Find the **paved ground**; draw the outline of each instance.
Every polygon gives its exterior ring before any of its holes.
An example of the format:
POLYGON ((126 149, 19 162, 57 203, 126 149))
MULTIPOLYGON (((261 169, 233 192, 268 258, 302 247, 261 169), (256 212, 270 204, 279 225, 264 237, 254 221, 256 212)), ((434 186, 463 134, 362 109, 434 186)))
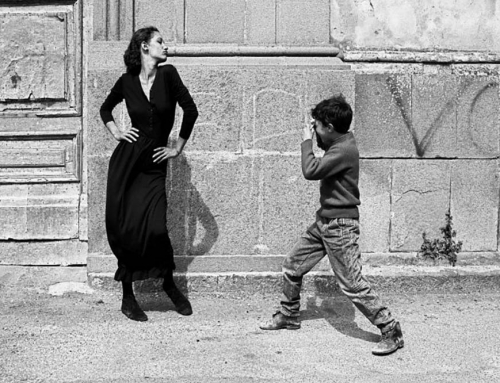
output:
MULTIPOLYGON (((150 320, 144 323, 131 322, 119 312, 119 293, 96 291, 90 294, 68 292, 61 296, 49 295, 49 281, 2 281, 0 277, 0 382, 268 382, 500 382, 500 293, 409 295, 384 295, 385 300, 402 323, 406 344, 405 348, 387 357, 375 357, 369 352, 378 339, 377 330, 343 297, 303 297, 302 329, 297 331, 264 332, 258 329, 258 322, 269 317, 276 305, 278 295, 257 295, 243 300, 227 296, 191 296, 195 313, 189 317, 179 316, 164 294, 137 295, 150 320)), ((70 290, 84 285, 72 285, 70 290)))

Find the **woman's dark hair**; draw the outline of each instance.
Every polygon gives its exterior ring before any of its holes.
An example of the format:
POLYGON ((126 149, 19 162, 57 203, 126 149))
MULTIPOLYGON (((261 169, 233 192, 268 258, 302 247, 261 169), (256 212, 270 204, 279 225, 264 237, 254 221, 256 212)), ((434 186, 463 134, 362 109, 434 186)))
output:
POLYGON ((129 45, 124 54, 124 61, 127 68, 127 73, 136 75, 136 74, 140 73, 141 67, 141 44, 146 41, 148 44, 152 37, 155 32, 159 32, 157 28, 153 26, 142 28, 135 31, 130 41, 129 45))
POLYGON ((353 112, 350 106, 346 101, 342 94, 338 95, 322 101, 311 110, 311 116, 315 119, 320 121, 326 126, 331 123, 336 131, 340 133, 345 133, 349 130, 352 119, 353 112))

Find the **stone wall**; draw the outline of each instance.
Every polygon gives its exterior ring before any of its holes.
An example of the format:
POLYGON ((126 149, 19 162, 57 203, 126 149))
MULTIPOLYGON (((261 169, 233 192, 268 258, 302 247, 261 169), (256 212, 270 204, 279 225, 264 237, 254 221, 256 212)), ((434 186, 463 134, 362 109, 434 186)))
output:
MULTIPOLYGON (((368 194, 384 195, 383 231, 376 236, 385 239, 382 247, 369 246, 366 250, 379 251, 416 251, 421 243, 421 234, 425 231, 437 236, 447 210, 451 209, 455 227, 464 244, 464 251, 496 251, 498 226, 498 170, 500 105, 498 67, 474 64, 460 64, 443 66, 424 64, 412 65, 356 64, 356 134, 364 162, 370 164, 368 171, 373 168, 382 171, 385 188, 368 181, 368 194)), ((376 221, 376 217, 366 212, 372 226, 376 221)))
POLYGON ((87 256, 87 227, 86 200, 84 176, 82 104, 82 3, 76 0, 62 2, 4 1, 0 3, 0 145, 0 264, 49 265, 85 264, 87 256))
MULTIPOLYGON (((305 181, 300 172, 300 127, 308 118, 308 108, 336 91, 343 91, 355 107, 354 127, 362 158, 360 187, 362 192, 361 247, 369 260, 413 257, 420 246, 423 232, 436 237, 450 208, 459 240, 464 241, 465 260, 480 254, 497 257, 498 218, 499 80, 494 36, 500 29, 494 3, 485 1, 468 13, 467 1, 432 2, 429 6, 418 6, 408 1, 244 1, 232 0, 212 2, 189 0, 167 2, 135 1, 133 10, 122 10, 99 7, 97 29, 94 25, 89 88, 89 106, 97 128, 88 126, 98 151, 90 146, 89 166, 100 174, 90 196, 90 244, 89 271, 112 271, 114 267, 102 224, 104 170, 114 145, 99 124, 96 109, 122 67, 121 56, 131 31, 128 20, 133 12, 136 26, 157 25, 171 44, 171 63, 175 64, 200 108, 200 119, 182 158, 169 164, 168 193, 170 230, 181 271, 201 272, 278 271, 282 257, 311 220, 318 205, 318 183, 305 181), (349 67, 341 67, 335 56, 342 57, 349 67), (481 19, 481 29, 470 29, 481 19)), ((127 119, 122 108, 116 115, 126 125, 127 119)))
MULTIPOLYGON (((65 27, 55 34, 41 33, 49 48, 44 81, 24 67, 4 78, 0 93, 0 148, 10 150, 9 155, 0 154, 0 205, 0 264, 47 264, 88 263, 89 273, 113 272, 116 263, 106 242, 103 218, 107 162, 116 144, 99 119, 98 108, 123 69, 122 56, 134 28, 155 24, 170 43, 170 63, 175 65, 200 108, 200 117, 183 156, 168 165, 169 226, 180 272, 262 272, 279 270, 281 259, 311 220, 318 205, 318 184, 303 180, 300 169, 300 132, 312 105, 335 92, 343 92, 355 108, 354 128, 361 154, 361 247, 368 261, 413 257, 421 244, 423 231, 436 237, 449 208, 459 237, 464 243, 462 262, 483 255, 498 259, 498 244, 500 88, 500 48, 495 38, 500 32, 498 2, 451 0, 417 3, 406 0, 269 0, 169 0, 69 1, 57 6, 48 1, 25 1, 25 6, 0 5, 0 18, 8 23, 39 23, 52 28, 63 17, 65 27), (62 33, 66 37, 65 56, 59 56, 62 33), (83 44, 70 45, 81 36, 83 44), (32 79, 19 84, 18 77, 32 79), (56 16, 39 17, 43 12, 56 16)), ((0 42, 10 57, 17 54, 11 43, 17 35, 0 33, 0 42)), ((122 105, 114 113, 120 125, 130 124, 122 105)), ((8 68, 11 61, 4 54, 0 64, 8 68)), ((34 60, 37 55, 29 50, 23 55, 34 60)), ((177 136, 180 112, 172 138, 177 136)))
POLYGON ((347 50, 364 50, 371 49, 379 51, 396 50, 407 50, 433 52, 437 53, 441 50, 478 52, 493 52, 498 54, 500 46, 497 36, 500 31, 500 4, 494 0, 480 0, 472 2, 467 0, 419 1, 399 0, 332 0, 330 3, 331 17, 330 31, 332 44, 342 46, 347 50))
MULTIPOLYGON (((304 180, 301 175, 300 158, 301 126, 309 120, 308 111, 318 100, 329 96, 333 90, 343 93, 351 103, 355 103, 355 88, 354 73, 337 58, 322 58, 306 64, 297 58, 262 58, 241 60, 229 57, 210 60, 195 58, 184 59, 176 57, 172 59, 198 106, 200 115, 195 129, 182 156, 170 162, 168 168, 167 191, 169 208, 168 222, 175 253, 180 256, 209 256, 196 262, 212 263, 217 258, 218 268, 245 268, 257 261, 251 257, 268 256, 273 263, 277 255, 284 254, 314 215, 318 199, 318 184, 304 180)), ((104 62, 98 62, 97 57, 89 71, 89 240, 92 271, 101 262, 115 263, 115 259, 106 257, 110 253, 104 227, 104 199, 107 165, 112 151, 116 144, 103 126, 98 115, 99 106, 121 71, 107 69, 104 62)), ((122 124, 129 124, 125 109, 121 108, 114 117, 122 124)), ((182 114, 180 112, 172 136, 177 136, 182 114)), ((260 269, 270 267, 260 258, 260 269)), ((194 259, 185 257, 177 263, 190 262, 194 259)), ((201 270, 208 267, 213 270, 214 265, 200 265, 201 270)))

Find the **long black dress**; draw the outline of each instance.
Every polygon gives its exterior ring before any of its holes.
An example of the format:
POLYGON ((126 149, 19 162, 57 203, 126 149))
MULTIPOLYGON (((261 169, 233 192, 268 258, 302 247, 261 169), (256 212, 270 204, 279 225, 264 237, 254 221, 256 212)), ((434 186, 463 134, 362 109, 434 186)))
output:
POLYGON ((154 163, 152 158, 155 148, 166 145, 174 123, 176 103, 180 105, 184 112, 179 136, 185 139, 189 138, 198 114, 196 105, 173 65, 166 65, 158 68, 150 93, 149 102, 142 89, 138 75, 124 74, 119 78, 99 110, 104 124, 113 120, 112 109, 124 99, 133 127, 139 129, 139 138, 134 142, 121 141, 113 152, 109 165, 106 202, 106 227, 109 244, 118 261, 118 267, 114 280, 128 282, 150 278, 162 278, 175 269, 172 249, 166 225, 166 215, 167 205, 165 185, 166 173, 166 162, 154 163))

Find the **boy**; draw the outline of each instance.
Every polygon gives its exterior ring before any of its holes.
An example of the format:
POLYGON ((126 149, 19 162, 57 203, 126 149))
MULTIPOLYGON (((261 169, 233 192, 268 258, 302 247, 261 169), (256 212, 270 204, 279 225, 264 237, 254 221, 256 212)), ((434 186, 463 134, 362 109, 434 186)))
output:
POLYGON ((300 292, 303 278, 324 256, 328 255, 332 269, 343 292, 368 319, 382 331, 382 339, 372 351, 376 355, 387 355, 404 346, 400 324, 392 316, 389 310, 380 302, 379 298, 361 272, 360 252, 358 247, 359 229, 359 191, 358 187, 359 169, 359 154, 353 133, 349 131, 352 118, 352 109, 341 94, 340 95, 320 102, 311 112, 313 119, 310 126, 304 126, 301 148, 302 173, 307 180, 320 180, 320 198, 321 208, 317 211, 316 220, 301 237, 283 263, 283 296, 280 310, 274 314, 269 322, 261 324, 260 328, 264 330, 299 329, 300 292), (316 158, 313 152, 312 136, 316 133, 317 146, 325 151, 323 158, 316 158))

